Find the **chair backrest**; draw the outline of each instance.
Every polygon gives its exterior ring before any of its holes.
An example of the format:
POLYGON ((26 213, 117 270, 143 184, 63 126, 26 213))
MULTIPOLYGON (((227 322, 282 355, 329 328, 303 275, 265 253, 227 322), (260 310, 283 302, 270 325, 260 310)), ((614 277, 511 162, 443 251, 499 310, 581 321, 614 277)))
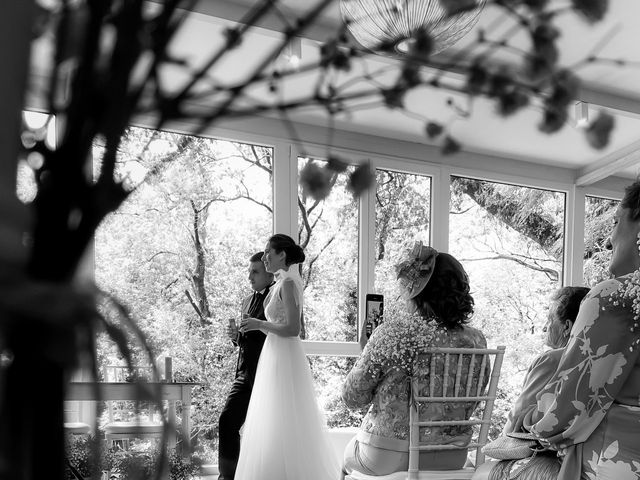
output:
POLYGON ((487 443, 488 434, 505 347, 501 346, 494 349, 454 348, 428 348, 418 358, 417 362, 426 362, 428 368, 415 370, 427 372, 423 374, 416 374, 411 378, 410 439, 408 479, 417 479, 419 470, 419 455, 421 451, 468 450, 476 449, 476 467, 484 462, 484 455, 480 449, 487 443), (424 444, 421 440, 420 429, 425 427, 432 429, 445 428, 449 429, 457 427, 461 430, 471 430, 478 425, 480 430, 472 435, 478 437, 474 440, 470 435, 468 444, 464 445, 450 444, 446 445, 424 444), (470 418, 452 419, 425 419, 425 413, 421 414, 420 408, 445 404, 456 405, 458 411, 469 413, 461 415, 470 418))

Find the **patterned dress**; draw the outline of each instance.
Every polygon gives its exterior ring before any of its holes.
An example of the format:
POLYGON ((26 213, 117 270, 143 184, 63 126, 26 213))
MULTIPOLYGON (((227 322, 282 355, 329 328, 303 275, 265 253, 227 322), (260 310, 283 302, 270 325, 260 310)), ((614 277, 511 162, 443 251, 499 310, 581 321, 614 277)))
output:
POLYGON ((640 333, 634 327, 634 313, 630 302, 616 302, 611 296, 629 276, 603 282, 592 289, 583 302, 569 341, 555 373, 537 396, 537 407, 524 420, 524 425, 557 451, 563 460, 558 479, 563 480, 628 480, 640 478, 640 352, 637 342, 640 333))
MULTIPOLYGON (((406 339, 400 335, 393 320, 383 324, 374 331, 359 359, 348 375, 343 386, 342 398, 350 408, 359 408, 370 405, 356 438, 358 445, 354 448, 362 450, 363 445, 369 447, 352 468, 369 474, 381 475, 406 469, 408 460, 409 402, 410 391, 407 371, 402 368, 392 368, 383 364, 375 353, 383 342, 403 344, 406 339), (392 462, 397 466, 386 472, 384 467, 392 462), (368 465, 362 464, 365 456, 370 457, 368 465), (389 458, 388 452, 397 452, 396 457, 389 458), (375 459, 377 451, 381 458, 375 459)), ((486 339, 479 330, 467 326, 454 330, 449 330, 439 327, 431 335, 428 347, 453 347, 486 348, 486 339)), ((450 444, 465 445, 469 443, 472 429, 461 427, 434 427, 420 429, 421 441, 428 444, 450 444)), ((469 419, 475 407, 475 403, 434 403, 421 410, 421 417, 426 420, 444 420, 469 419)), ((444 378, 436 372, 443 371, 443 365, 431 365, 419 355, 416 364, 416 374, 428 377, 431 369, 435 369, 437 381, 436 394, 441 395, 444 378)), ((442 452, 437 455, 441 459, 449 456, 452 461, 462 463, 456 466, 443 465, 442 468, 460 468, 466 457, 466 451, 457 459, 457 450, 452 456, 442 452)), ((421 468, 434 468, 432 456, 425 453, 421 454, 421 468)), ((350 461, 348 450, 345 454, 346 469, 350 470, 350 461)), ((463 365, 462 372, 469 372, 469 359, 463 365)), ((472 376, 476 388, 479 375, 472 376)), ((456 365, 451 365, 450 371, 456 372, 456 365)), ((416 317, 413 322, 426 322, 416 317)), ((449 382, 449 388, 453 389, 453 382, 449 382)), ((391 350, 402 351, 401 347, 391 350)), ((421 395, 429 395, 425 390, 421 395)))
POLYGON ((531 410, 536 408, 537 403, 536 396, 553 376, 558 366, 561 357, 565 349, 563 348, 549 350, 536 357, 531 364, 528 370, 523 383, 522 391, 517 399, 508 415, 506 424, 503 428, 503 434, 522 431, 522 424, 525 417, 531 410))

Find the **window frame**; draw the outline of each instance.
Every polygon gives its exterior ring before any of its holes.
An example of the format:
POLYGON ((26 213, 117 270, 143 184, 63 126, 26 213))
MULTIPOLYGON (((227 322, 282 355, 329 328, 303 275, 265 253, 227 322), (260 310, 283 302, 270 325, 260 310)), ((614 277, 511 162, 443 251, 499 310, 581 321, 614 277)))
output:
MULTIPOLYGON (((487 154, 462 152, 450 157, 443 157, 435 147, 340 130, 333 133, 332 153, 359 160, 368 159, 373 169, 383 169, 431 177, 431 246, 443 252, 449 251, 449 212, 451 176, 459 176, 500 183, 565 193, 565 206, 563 276, 563 285, 581 285, 584 243, 584 208, 586 195, 620 200, 623 178, 610 179, 597 186, 580 187, 574 183, 578 173, 575 169, 558 167, 541 168, 541 165, 522 159, 505 159, 487 154)), ((273 171, 273 231, 295 236, 297 229, 297 164, 299 156, 327 157, 326 129, 310 125, 296 124, 299 141, 291 140, 290 131, 271 119, 253 118, 239 123, 232 123, 229 128, 209 128, 200 135, 218 139, 246 143, 255 143, 274 148, 273 171)), ((374 291, 375 185, 362 195, 359 202, 358 269, 358 323, 360 332, 364 317, 366 292, 374 291)), ((358 356, 363 347, 358 342, 303 340, 306 355, 341 356, 358 356)), ((166 129, 178 133, 188 134, 194 124, 188 121, 167 124, 166 129)), ((149 128, 149 123, 141 119, 134 125, 149 128)))

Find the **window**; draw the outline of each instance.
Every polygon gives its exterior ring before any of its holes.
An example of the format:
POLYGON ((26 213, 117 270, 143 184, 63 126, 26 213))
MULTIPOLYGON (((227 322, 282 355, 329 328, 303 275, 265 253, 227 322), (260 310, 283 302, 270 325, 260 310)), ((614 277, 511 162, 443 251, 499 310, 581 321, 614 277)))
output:
POLYGON ((377 183, 375 195, 375 292, 384 295, 385 316, 391 318, 397 309, 406 309, 403 301, 398 302, 399 292, 396 288, 396 275, 394 266, 404 259, 407 250, 413 246, 414 242, 420 240, 426 245, 430 244, 431 177, 385 170, 377 170, 376 176, 377 183))
MULTIPOLYGON (((338 174, 334 188, 328 197, 320 202, 306 196, 298 186, 298 237, 300 245, 304 248, 306 256, 302 274, 304 285, 304 316, 305 336, 306 340, 355 341, 357 328, 358 232, 358 204, 346 187, 348 174, 338 174)), ((298 172, 310 161, 319 161, 306 158, 298 158, 298 172)))
POLYGON ((328 428, 351 426, 355 427, 360 426, 363 416, 367 409, 349 409, 342 400, 341 393, 344 380, 356 361, 354 357, 320 356, 308 356, 313 376, 319 406, 324 410, 328 428))
MULTIPOLYGON (((202 383, 193 390, 193 424, 204 437, 201 446, 216 445, 218 419, 235 373, 237 352, 226 334, 227 318, 239 316, 242 298, 251 292, 247 279, 248 258, 262 249, 272 232, 272 148, 268 147, 131 128, 123 140, 117 173, 125 184, 137 188, 118 211, 108 217, 100 227, 95 238, 95 275, 98 285, 125 302, 159 357, 172 356, 176 381, 191 379, 202 383), (142 179, 159 166, 158 171, 141 184, 142 179)), ((98 347, 102 363, 122 364, 113 345, 103 340, 98 347)), ((218 456, 212 451, 204 454, 213 462, 218 456)), ((98 145, 95 157, 100 158, 98 145)))
POLYGON ((592 287, 596 284, 610 277, 608 267, 611 260, 611 251, 605 247, 612 230, 614 214, 620 202, 615 200, 592 196, 585 196, 584 245, 583 279, 585 286, 592 287))
POLYGON ((450 251, 465 267, 470 277, 471 291, 475 301, 475 310, 472 325, 482 330, 491 345, 507 345, 504 372, 500 377, 503 400, 496 405, 497 413, 506 414, 520 389, 524 375, 532 359, 544 350, 544 336, 542 329, 546 321, 550 294, 562 285, 565 200, 564 193, 452 176, 451 183, 450 227, 450 251))

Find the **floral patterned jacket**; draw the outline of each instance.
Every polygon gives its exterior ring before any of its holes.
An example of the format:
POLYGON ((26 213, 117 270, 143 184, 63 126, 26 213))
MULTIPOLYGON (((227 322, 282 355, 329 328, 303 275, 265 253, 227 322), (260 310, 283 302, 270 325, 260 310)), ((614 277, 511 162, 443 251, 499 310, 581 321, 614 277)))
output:
MULTIPOLYGON (((365 438, 375 444, 389 448, 408 449, 409 408, 409 373, 405 362, 400 361, 396 367, 391 366, 394 362, 383 361, 375 353, 383 342, 387 342, 386 350, 390 350, 389 357, 393 357, 395 352, 402 352, 404 338, 400 335, 392 320, 383 324, 374 331, 361 355, 345 380, 341 397, 350 408, 361 408, 371 404, 361 426, 360 442, 365 438), (397 441, 385 443, 385 439, 397 441)), ((435 328, 424 346, 445 347, 486 348, 486 340, 480 330, 466 326, 460 329, 451 331, 443 328, 435 328)), ((460 443, 465 445, 469 442, 471 433, 469 428, 449 427, 421 428, 421 441, 433 444, 460 443)), ((421 409, 421 416, 425 420, 441 420, 468 419, 475 408, 475 404, 441 404, 437 403, 421 409)), ((415 374, 421 374, 428 378, 431 367, 428 360, 418 355, 415 374)), ((436 373, 439 390, 435 395, 442 395, 442 376, 436 373)), ((463 378, 467 378, 469 360, 463 367, 463 378)), ((434 366, 437 372, 443 370, 443 360, 441 365, 434 366)), ((487 368, 483 384, 483 388, 487 380, 489 372, 487 368)), ((478 372, 474 377, 475 388, 479 376, 478 372)), ((449 371, 456 372, 456 367, 452 364, 449 371)), ((425 321, 417 318, 413 322, 425 321)), ((426 396, 429 392, 420 392, 426 396)), ((453 382, 448 382, 452 389, 453 382)))
POLYGON ((602 282, 592 289, 583 301, 569 340, 555 373, 537 396, 537 407, 524 418, 524 425, 557 451, 563 458, 559 479, 565 480, 614 478, 620 480, 640 478, 640 330, 637 325, 640 307, 640 272, 635 272, 627 276, 602 282), (626 291, 626 299, 619 295, 626 291))

